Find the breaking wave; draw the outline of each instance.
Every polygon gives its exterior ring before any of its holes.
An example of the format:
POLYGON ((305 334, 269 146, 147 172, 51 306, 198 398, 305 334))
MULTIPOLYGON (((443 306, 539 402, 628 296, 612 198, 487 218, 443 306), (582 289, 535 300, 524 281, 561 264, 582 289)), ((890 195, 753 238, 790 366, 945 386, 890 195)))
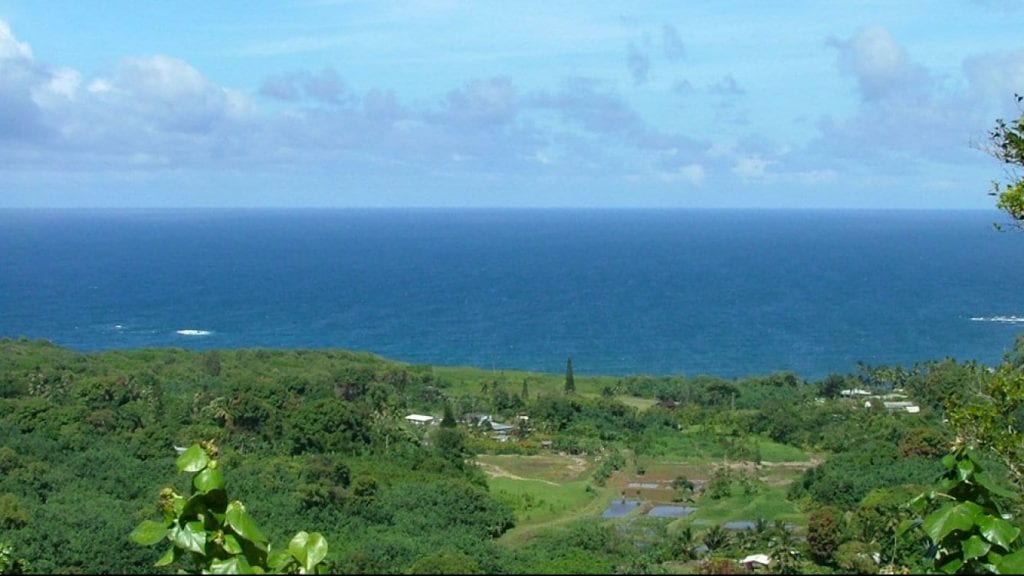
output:
POLYGON ((1009 316, 973 317, 970 318, 971 321, 982 322, 1016 323, 1024 323, 1024 316, 1009 315, 1009 316))

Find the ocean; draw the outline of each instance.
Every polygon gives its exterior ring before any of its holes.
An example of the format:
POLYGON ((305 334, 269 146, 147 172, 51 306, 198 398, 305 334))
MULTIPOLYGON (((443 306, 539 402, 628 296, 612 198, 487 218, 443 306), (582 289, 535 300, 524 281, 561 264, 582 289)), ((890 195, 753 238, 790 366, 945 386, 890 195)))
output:
POLYGON ((242 210, 0 210, 0 337, 43 339, 80 351, 172 346, 200 350, 219 348, 339 348, 367 351, 403 362, 560 372, 569 356, 578 374, 708 374, 731 378, 787 370, 809 380, 856 369, 857 363, 905 365, 946 357, 997 364, 1024 327, 1024 231, 995 231, 991 223, 1004 219, 995 211, 645 210, 444 210, 438 209, 242 210))

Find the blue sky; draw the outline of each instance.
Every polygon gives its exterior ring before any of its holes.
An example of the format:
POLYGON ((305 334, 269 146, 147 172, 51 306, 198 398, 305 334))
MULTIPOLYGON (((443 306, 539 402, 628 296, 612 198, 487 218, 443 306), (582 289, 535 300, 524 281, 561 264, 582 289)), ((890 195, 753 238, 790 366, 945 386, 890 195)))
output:
POLYGON ((0 0, 0 207, 302 206, 991 208, 990 182, 1004 178, 1006 169, 982 150, 995 120, 1020 115, 1012 96, 1024 90, 1024 7, 1017 1, 787 2, 676 1, 668 2, 393 2, 325 0, 218 2, 85 2, 0 0))

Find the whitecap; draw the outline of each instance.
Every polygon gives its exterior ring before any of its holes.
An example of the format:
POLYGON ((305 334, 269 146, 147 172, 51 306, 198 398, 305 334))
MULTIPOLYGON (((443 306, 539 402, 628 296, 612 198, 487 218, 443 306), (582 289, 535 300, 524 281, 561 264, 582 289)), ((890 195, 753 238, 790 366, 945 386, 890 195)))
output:
POLYGON ((206 330, 190 329, 181 329, 176 331, 177 334, 184 336, 206 336, 211 334, 211 331, 206 330))
POLYGON ((983 317, 970 317, 971 321, 1004 323, 1024 323, 1024 317, 1013 315, 1007 316, 999 315, 1001 316, 983 317))

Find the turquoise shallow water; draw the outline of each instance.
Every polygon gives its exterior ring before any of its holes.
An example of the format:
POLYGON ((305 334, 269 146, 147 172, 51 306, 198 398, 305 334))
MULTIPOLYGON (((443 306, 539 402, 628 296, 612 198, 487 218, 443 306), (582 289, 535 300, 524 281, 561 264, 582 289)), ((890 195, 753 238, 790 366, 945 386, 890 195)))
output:
POLYGON ((42 211, 0 210, 0 336, 42 338, 82 351, 169 345, 197 349, 251 347, 356 349, 410 362, 559 372, 570 355, 577 373, 640 373, 737 376, 789 369, 808 379, 855 369, 857 362, 906 365, 947 356, 996 363, 1024 325, 1024 259, 1024 232, 994 232, 995 212, 599 210, 372 210, 42 211))

